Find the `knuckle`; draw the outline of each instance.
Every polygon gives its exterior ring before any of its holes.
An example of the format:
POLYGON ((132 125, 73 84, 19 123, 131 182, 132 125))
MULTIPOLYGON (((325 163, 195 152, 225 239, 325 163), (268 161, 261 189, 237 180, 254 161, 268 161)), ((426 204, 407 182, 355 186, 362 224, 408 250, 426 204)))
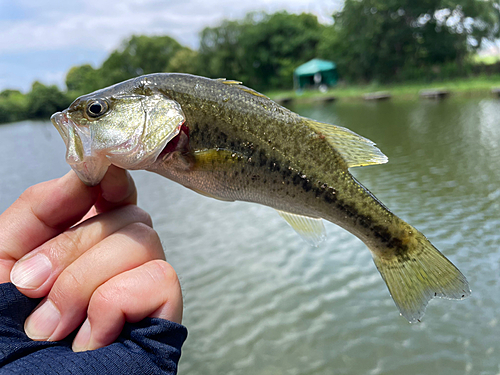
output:
POLYGON ((152 219, 150 215, 145 211, 139 207, 135 205, 129 205, 124 208, 124 209, 128 211, 134 218, 137 222, 141 222, 148 226, 148 227, 152 227, 152 219))
POLYGON ((179 284, 179 281, 177 273, 171 265, 165 261, 161 260, 154 260, 148 263, 148 271, 154 281, 163 284, 170 285, 174 285, 179 284))
POLYGON ((38 190, 38 185, 34 185, 29 187, 20 195, 19 199, 22 201, 26 201, 28 202, 31 201, 35 196, 36 198, 38 190))
POLYGON ((59 259, 68 257, 72 256, 73 257, 81 252, 82 244, 82 240, 80 232, 76 230, 69 230, 58 235, 54 241, 51 241, 50 246, 49 254, 52 259, 59 259))
POLYGON ((146 248, 151 251, 155 253, 158 249, 162 249, 161 241, 157 233, 154 229, 147 225, 141 222, 136 222, 128 225, 126 228, 136 239, 140 243, 146 248))
POLYGON ((83 299, 84 295, 85 294, 81 292, 84 290, 84 283, 82 278, 77 275, 69 269, 67 269, 61 273, 54 284, 50 292, 51 298, 53 300, 57 303, 68 305, 66 301, 71 301, 71 305, 76 306, 80 305, 79 301, 83 299))
POLYGON ((114 297, 116 293, 114 289, 109 287, 109 285, 105 284, 96 289, 92 295, 90 302, 89 307, 101 306, 104 305, 113 304, 115 299, 114 297))
POLYGON ((93 292, 88 305, 88 314, 93 316, 96 311, 108 310, 116 308, 126 301, 130 294, 130 287, 127 281, 119 278, 112 278, 112 279, 101 285, 93 292))

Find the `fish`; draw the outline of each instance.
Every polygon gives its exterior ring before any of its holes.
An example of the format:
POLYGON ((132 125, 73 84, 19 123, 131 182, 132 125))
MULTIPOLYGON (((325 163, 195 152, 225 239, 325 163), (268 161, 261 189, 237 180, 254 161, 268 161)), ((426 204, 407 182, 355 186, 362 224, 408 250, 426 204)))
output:
POLYGON ((302 238, 312 245, 318 245, 325 237, 324 219, 338 225, 359 238, 367 247, 400 313, 411 323, 419 322, 429 301, 435 297, 462 300, 471 294, 466 277, 418 230, 395 215, 349 172, 349 168, 387 163, 388 159, 373 142, 345 128, 303 117, 281 106, 262 94, 233 80, 214 79, 179 73, 155 73, 131 79, 77 98, 67 109, 52 115, 51 120, 67 145, 66 160, 82 181, 89 186, 98 184, 111 164, 128 170, 144 169, 161 175, 205 196, 225 201, 243 201, 257 203, 274 208, 302 238))

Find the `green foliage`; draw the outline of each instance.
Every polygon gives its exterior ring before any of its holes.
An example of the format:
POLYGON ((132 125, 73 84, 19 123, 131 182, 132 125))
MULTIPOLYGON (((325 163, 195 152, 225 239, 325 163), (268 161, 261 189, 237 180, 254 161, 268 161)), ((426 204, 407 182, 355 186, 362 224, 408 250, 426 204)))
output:
POLYGON ((46 86, 37 81, 32 84, 32 90, 27 94, 28 118, 43 118, 48 119, 53 113, 65 109, 70 103, 70 101, 65 94, 58 89, 56 85, 46 86))
POLYGON ((493 38, 498 29, 498 14, 493 13, 494 8, 492 1, 462 0, 346 0, 343 10, 334 15, 334 25, 328 28, 319 47, 319 52, 322 57, 336 61, 340 72, 346 78, 353 81, 370 81, 374 79, 385 81, 404 78, 408 73, 404 70, 429 69, 435 65, 443 65, 453 62, 459 65, 463 64, 470 52, 480 47, 483 38, 493 38))
POLYGON ((94 69, 91 65, 87 64, 85 65, 77 66, 70 69, 66 76, 66 80, 65 80, 68 91, 76 93, 76 95, 80 95, 86 93, 92 92, 103 87, 103 84, 100 72, 98 69, 94 69))
POLYGON ((256 13, 249 14, 243 21, 225 21, 218 27, 204 29, 201 34, 200 48, 199 53, 202 64, 205 68, 205 75, 213 77, 221 77, 241 80, 247 85, 260 90, 272 88, 291 87, 293 70, 299 65, 315 57, 316 53, 316 48, 320 40, 324 26, 319 23, 315 15, 307 14, 296 15, 284 12, 279 12, 274 14, 256 13))
POLYGON ((26 118, 27 106, 27 100, 25 95, 20 92, 16 90, 5 90, 0 93, 0 123, 20 121, 26 118))
POLYGON ((169 36, 146 36, 133 36, 119 49, 114 51, 103 64, 100 71, 104 86, 120 82, 140 75, 165 71, 172 57, 180 50, 184 48, 179 43, 169 36))
POLYGON ((165 71, 170 72, 174 72, 194 74, 200 75, 202 70, 199 63, 198 53, 188 48, 182 48, 177 51, 170 59, 165 71))

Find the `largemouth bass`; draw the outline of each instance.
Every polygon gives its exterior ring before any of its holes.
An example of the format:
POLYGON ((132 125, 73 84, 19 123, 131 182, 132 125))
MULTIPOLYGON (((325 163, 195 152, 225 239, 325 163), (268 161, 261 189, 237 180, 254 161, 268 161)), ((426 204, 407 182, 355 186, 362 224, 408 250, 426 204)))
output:
POLYGON ((422 233, 396 216, 350 174, 348 168, 385 163, 388 159, 372 142, 345 128, 319 122, 299 116, 239 82, 220 79, 216 80, 184 74, 159 73, 138 77, 78 98, 65 111, 56 113, 51 119, 67 145, 66 160, 87 185, 99 184, 110 163, 126 169, 144 169, 155 172, 199 193, 221 200, 254 202, 274 208, 307 241, 316 245, 325 236, 322 218, 343 227, 365 243, 401 314, 411 322, 419 321, 429 300, 436 297, 460 300, 470 295, 470 290, 466 279, 458 269, 430 243, 422 233))

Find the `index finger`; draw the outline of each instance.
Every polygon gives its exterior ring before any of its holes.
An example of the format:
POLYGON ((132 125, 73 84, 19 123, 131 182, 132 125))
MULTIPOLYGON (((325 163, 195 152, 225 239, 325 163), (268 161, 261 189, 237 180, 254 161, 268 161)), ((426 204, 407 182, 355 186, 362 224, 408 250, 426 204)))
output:
POLYGON ((136 204, 137 200, 137 191, 133 180, 129 172, 113 165, 111 165, 99 185, 101 189, 101 194, 95 205, 97 213, 108 211, 117 207, 132 204, 136 204))
POLYGON ((16 261, 27 253, 79 221, 92 206, 97 199, 99 192, 99 187, 87 187, 80 181, 74 172, 70 172, 61 178, 41 183, 27 189, 0 217, 0 282, 8 282, 11 268, 16 261))

